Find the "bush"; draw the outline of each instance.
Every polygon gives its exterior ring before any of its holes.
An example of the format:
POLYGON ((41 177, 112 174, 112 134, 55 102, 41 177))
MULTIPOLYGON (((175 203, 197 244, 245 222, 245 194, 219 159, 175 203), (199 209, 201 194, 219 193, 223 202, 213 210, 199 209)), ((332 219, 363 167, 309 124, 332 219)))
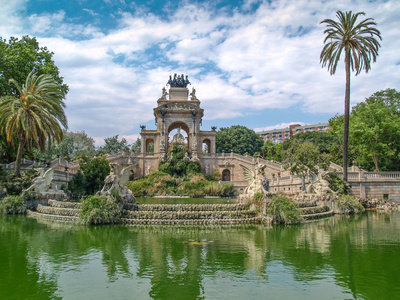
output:
POLYGON ((171 149, 167 155, 168 159, 165 161, 160 161, 158 169, 163 172, 167 173, 172 176, 177 177, 181 177, 183 176, 201 172, 201 167, 199 163, 195 162, 185 159, 185 155, 187 151, 187 149, 185 145, 177 143, 172 143, 171 149))
POLYGON ((234 192, 234 186, 233 184, 229 184, 227 183, 221 184, 217 182, 210 182, 209 184, 205 186, 203 191, 205 195, 226 197, 233 196, 234 192))
POLYGON ((296 204, 294 200, 284 196, 278 195, 272 195, 268 202, 266 206, 266 211, 267 215, 271 217, 273 222, 279 223, 292 224, 299 223, 302 219, 298 205, 296 204))
POLYGON ((202 190, 198 190, 194 189, 194 190, 189 191, 189 196, 193 198, 200 198, 204 196, 204 192, 202 190))
MULTIPOLYGON (((101 190, 104 185, 104 181, 106 177, 110 174, 110 168, 109 163, 105 157, 90 158, 86 156, 81 156, 79 159, 79 164, 83 174, 84 174, 85 189, 86 195, 92 195, 101 190)), ((83 180, 80 184, 82 184, 83 180)))
POLYGON ((176 184, 175 180, 168 174, 161 171, 156 171, 145 177, 133 182, 127 182, 127 186, 132 192, 135 197, 152 196, 156 194, 161 194, 167 191, 171 191, 175 188, 176 184))
POLYGON ((251 202, 255 204, 256 204, 256 206, 260 208, 262 205, 263 200, 265 196, 264 193, 260 192, 256 192, 258 193, 255 193, 251 202))
POLYGON ((147 178, 143 178, 133 182, 129 182, 128 181, 127 186, 132 192, 135 197, 152 196, 151 193, 149 196, 149 192, 150 188, 152 188, 154 183, 150 182, 147 178))
POLYGON ((186 175, 190 176, 189 175, 194 173, 198 173, 202 174, 201 171, 201 167, 199 163, 191 161, 187 163, 186 170, 186 175))
POLYGON ((18 195, 16 196, 8 196, 0 200, 0 212, 4 214, 25 214, 26 212, 26 203, 22 196, 18 195))
POLYGON ((21 177, 17 177, 12 173, 6 173, 6 175, 2 174, 2 180, 1 185, 3 185, 6 191, 7 196, 8 195, 20 195, 24 189, 26 189, 30 187, 34 178, 38 176, 38 173, 36 169, 28 169, 30 170, 26 170, 21 173, 21 177))
POLYGON ((99 224, 116 223, 120 222, 120 210, 118 205, 113 197, 109 196, 94 195, 92 196, 87 196, 82 199, 82 203, 79 218, 83 224, 99 224))
POLYGON ((232 184, 225 183, 221 185, 223 186, 222 187, 220 196, 223 197, 230 197, 234 195, 234 185, 232 184))
POLYGON ((358 200, 351 196, 347 195, 342 195, 336 200, 335 201, 335 213, 346 214, 353 214, 363 213, 366 209, 360 204, 358 200))
POLYGON ((72 197, 78 199, 82 197, 83 197, 86 192, 86 188, 88 184, 86 178, 86 177, 82 172, 81 170, 78 170, 73 179, 69 181, 68 185, 68 189, 71 193, 72 197))
POLYGON ((346 195, 349 193, 350 189, 350 188, 349 184, 345 181, 337 174, 333 173, 328 173, 330 174, 325 175, 324 179, 326 179, 329 183, 329 188, 340 195, 346 195))

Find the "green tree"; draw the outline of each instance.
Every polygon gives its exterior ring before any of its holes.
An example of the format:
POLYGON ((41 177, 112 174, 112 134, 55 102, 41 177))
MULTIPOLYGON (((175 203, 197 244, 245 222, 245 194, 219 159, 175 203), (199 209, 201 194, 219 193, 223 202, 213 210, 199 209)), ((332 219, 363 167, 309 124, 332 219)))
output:
POLYGON ((286 145, 286 142, 282 144, 274 144, 274 143, 270 141, 266 141, 262 147, 261 149, 264 159, 268 160, 272 160, 280 162, 282 161, 283 149, 283 145, 286 145))
POLYGON ((94 144, 94 139, 89 136, 83 131, 79 132, 68 132, 64 133, 64 138, 60 144, 52 144, 52 146, 47 148, 45 152, 35 151, 35 159, 41 159, 52 160, 59 156, 64 159, 69 160, 77 159, 78 156, 84 156, 93 157, 96 151, 94 144))
MULTIPOLYGON (((329 134, 333 137, 335 142, 329 154, 329 159, 333 162, 340 165, 343 160, 343 142, 344 120, 344 115, 337 115, 329 120, 329 124, 330 128, 329 134)), ((352 135, 349 135, 348 154, 348 161, 353 162, 358 161, 359 154, 357 150, 354 145, 354 143, 352 140, 352 135)))
POLYGON ((288 141, 289 143, 294 141, 305 142, 310 142, 319 147, 320 152, 323 153, 330 153, 335 144, 337 144, 337 140, 334 135, 333 135, 329 132, 328 132, 307 131, 309 132, 299 133, 295 135, 288 141))
POLYGON ((125 151, 129 151, 130 148, 128 143, 126 139, 124 137, 120 140, 118 139, 119 135, 118 134, 112 137, 108 137, 104 139, 105 143, 105 145, 100 147, 99 149, 99 153, 104 154, 115 154, 119 152, 125 151))
POLYGON ((175 177, 181 177, 186 175, 190 175, 192 173, 201 173, 201 167, 199 163, 190 160, 185 158, 185 153, 187 152, 187 148, 184 144, 176 142, 171 145, 169 153, 167 155, 167 159, 159 162, 159 170, 168 174, 175 177))
POLYGON ((247 153, 252 156, 256 152, 260 152, 262 147, 264 143, 263 139, 252 130, 244 126, 237 125, 232 127, 224 128, 223 127, 217 132, 216 139, 216 150, 218 153, 225 152, 230 152, 232 151, 239 154, 243 154, 247 153))
POLYGON ((331 19, 325 19, 320 24, 326 24, 327 28, 324 32, 325 36, 324 43, 325 45, 320 56, 320 61, 323 67, 327 65, 331 75, 335 74, 336 70, 342 52, 344 49, 345 59, 344 57, 346 78, 344 120, 343 145, 343 176, 345 181, 347 181, 348 151, 349 120, 350 110, 350 76, 351 70, 356 72, 356 76, 364 69, 367 73, 371 67, 371 61, 375 63, 380 45, 376 38, 381 39, 380 32, 375 28, 376 24, 371 17, 357 23, 357 18, 366 13, 362 12, 357 13, 337 11, 336 15, 339 21, 338 22, 331 19))
POLYGON ((20 91, 13 86, 9 84, 9 79, 13 79, 17 82, 24 82, 30 72, 34 72, 37 76, 44 74, 52 75, 58 86, 64 98, 68 91, 68 85, 63 83, 63 78, 60 76, 58 67, 54 63, 52 57, 54 53, 49 51, 46 47, 39 47, 39 44, 35 37, 24 36, 21 40, 12 36, 8 41, 0 37, 0 97, 5 95, 14 96, 20 96, 20 91))
POLYGON ((323 169, 327 169, 329 162, 326 154, 320 152, 319 147, 309 142, 305 142, 293 141, 288 149, 284 151, 284 168, 289 169, 292 174, 296 174, 297 176, 302 178, 302 190, 305 191, 305 177, 310 171, 315 173, 317 170, 317 166, 323 169))
POLYGON ((7 142, 7 137, 5 134, 1 134, 0 137, 0 163, 9 163, 13 161, 15 161, 16 155, 16 149, 17 141, 13 140, 15 141, 12 143, 7 142))
POLYGON ((138 137, 133 145, 132 143, 132 147, 131 149, 135 154, 139 155, 141 152, 141 139, 139 138, 138 137))
POLYGON ((372 159, 375 171, 382 168, 385 170, 399 170, 400 166, 400 93, 393 89, 386 90, 377 92, 353 108, 351 115, 350 137, 361 157, 358 161, 369 170, 368 159, 372 159))
POLYGON ((80 198, 84 196, 86 192, 88 183, 87 182, 86 177, 82 172, 81 170, 78 170, 73 179, 69 181, 68 185, 68 189, 71 193, 74 198, 80 198))
POLYGON ((55 139, 59 144, 63 138, 64 133, 61 127, 67 128, 67 119, 64 111, 65 105, 63 99, 64 95, 60 91, 59 86, 54 80, 51 75, 43 75, 37 76, 31 72, 22 86, 14 80, 10 78, 10 83, 14 84, 20 96, 5 96, 0 99, 0 133, 7 135, 7 142, 13 142, 16 135, 18 142, 18 148, 15 167, 15 175, 20 177, 20 169, 23 150, 26 148, 30 149, 37 147, 44 151, 47 141, 50 146, 55 139))
POLYGON ((105 157, 98 157, 92 159, 86 156, 82 156, 79 162, 80 168, 85 176, 86 182, 86 195, 92 195, 101 190, 104 184, 104 180, 106 176, 110 174, 110 168, 109 163, 105 157))

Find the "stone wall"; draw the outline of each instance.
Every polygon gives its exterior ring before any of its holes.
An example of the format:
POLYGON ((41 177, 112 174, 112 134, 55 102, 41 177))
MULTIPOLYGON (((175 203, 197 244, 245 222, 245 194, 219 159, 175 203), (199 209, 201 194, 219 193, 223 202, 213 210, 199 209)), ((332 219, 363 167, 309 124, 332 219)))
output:
MULTIPOLYGON (((366 172, 354 173, 349 173, 348 181, 351 187, 350 194, 355 197, 363 199, 383 199, 387 196, 387 200, 400 203, 400 172, 366 172)), ((273 178, 270 183, 270 189, 272 192, 276 192, 288 194, 296 194, 301 192, 301 179, 294 176, 290 176, 288 177, 273 178)), ((306 185, 310 183, 310 179, 306 176, 306 185)))
POLYGON ((365 198, 368 199, 385 199, 395 202, 400 203, 400 182, 374 182, 366 184, 365 185, 365 198))

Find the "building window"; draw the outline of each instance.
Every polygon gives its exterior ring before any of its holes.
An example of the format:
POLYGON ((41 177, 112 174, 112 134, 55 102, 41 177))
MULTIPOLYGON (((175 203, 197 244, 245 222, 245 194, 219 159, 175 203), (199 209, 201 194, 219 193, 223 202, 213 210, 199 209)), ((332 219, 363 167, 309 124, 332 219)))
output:
POLYGON ((222 175, 222 181, 230 181, 231 179, 230 180, 231 175, 230 171, 228 169, 224 169, 226 170, 223 170, 222 175))

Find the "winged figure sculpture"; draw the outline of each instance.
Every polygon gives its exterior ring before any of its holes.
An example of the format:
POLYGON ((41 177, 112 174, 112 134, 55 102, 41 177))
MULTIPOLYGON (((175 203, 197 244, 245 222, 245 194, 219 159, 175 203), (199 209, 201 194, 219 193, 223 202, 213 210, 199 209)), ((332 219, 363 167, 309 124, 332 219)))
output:
POLYGON ((44 168, 40 168, 42 169, 39 169, 39 173, 38 177, 34 178, 31 186, 24 190, 24 192, 27 192, 33 190, 38 193, 45 193, 49 191, 50 189, 54 188, 52 182, 54 175, 54 168, 50 168, 46 172, 44 168))
POLYGON ((131 171, 136 167, 136 163, 123 168, 120 172, 120 166, 116 163, 112 163, 111 166, 112 169, 111 174, 106 177, 104 181, 104 185, 99 194, 106 195, 111 195, 117 192, 124 202, 131 202, 135 199, 131 191, 126 187, 126 183, 128 182, 131 175, 131 171))
POLYGON ((243 194, 249 197, 253 197, 255 193, 262 192, 260 193, 266 194, 268 191, 269 187, 269 183, 265 176, 265 171, 266 165, 262 165, 256 164, 254 168, 254 171, 252 170, 248 167, 244 165, 240 164, 243 170, 244 179, 248 182, 248 185, 243 194))

